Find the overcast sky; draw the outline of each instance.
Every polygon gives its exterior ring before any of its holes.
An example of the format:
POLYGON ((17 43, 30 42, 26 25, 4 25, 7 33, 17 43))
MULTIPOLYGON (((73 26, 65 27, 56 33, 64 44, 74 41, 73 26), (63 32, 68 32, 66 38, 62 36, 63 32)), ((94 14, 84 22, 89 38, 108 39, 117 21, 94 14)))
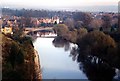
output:
POLYGON ((118 3, 119 0, 0 0, 0 2, 2 5, 2 7, 11 7, 15 6, 23 8, 67 8, 71 7, 69 8, 73 7, 74 9, 74 7, 87 6, 101 6, 105 5, 103 6, 112 5, 116 5, 117 7, 118 3))

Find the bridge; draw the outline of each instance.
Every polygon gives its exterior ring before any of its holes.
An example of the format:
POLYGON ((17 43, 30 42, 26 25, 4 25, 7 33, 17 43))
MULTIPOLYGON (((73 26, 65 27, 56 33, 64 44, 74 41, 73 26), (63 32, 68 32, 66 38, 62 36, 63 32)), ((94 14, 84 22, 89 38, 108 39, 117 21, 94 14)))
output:
POLYGON ((26 36, 27 35, 30 33, 32 33, 44 31, 53 31, 53 27, 41 27, 39 28, 25 28, 24 32, 26 36))

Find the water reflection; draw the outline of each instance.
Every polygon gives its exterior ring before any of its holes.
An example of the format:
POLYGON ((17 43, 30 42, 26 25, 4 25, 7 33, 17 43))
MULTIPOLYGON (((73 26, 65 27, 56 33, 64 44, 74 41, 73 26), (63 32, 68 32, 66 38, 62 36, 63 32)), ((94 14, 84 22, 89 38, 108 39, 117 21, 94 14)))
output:
MULTIPOLYGON (((80 53, 80 51, 78 47, 75 46, 73 47, 72 48, 69 56, 73 58, 72 59, 73 61, 77 61, 79 65, 79 69, 83 71, 86 75, 88 79, 88 80, 93 81, 120 81, 120 78, 119 80, 117 79, 115 80, 114 78, 116 74, 115 70, 116 69, 110 66, 110 65, 103 61, 99 58, 95 56, 89 55, 87 55, 80 53)), ((70 49, 69 44, 70 43, 66 41, 58 38, 56 38, 55 40, 54 38, 53 45, 56 47, 64 47, 65 51, 67 48, 67 50, 70 49)))
POLYGON ((73 49, 70 51, 70 55, 68 56, 72 57, 72 60, 75 61, 77 59, 78 55, 78 49, 76 48, 79 48, 75 46, 71 48, 73 49))
POLYGON ((62 47, 63 49, 63 46, 65 51, 71 50, 70 49, 70 43, 67 41, 63 39, 61 39, 58 37, 53 40, 53 44, 54 46, 59 48, 62 47))
POLYGON ((74 81, 74 79, 80 79, 78 80, 83 79, 87 79, 87 78, 84 73, 80 70, 79 71, 78 64, 78 63, 74 61, 73 62, 69 56, 70 52, 70 49, 75 45, 71 43, 65 43, 60 46, 61 45, 57 42, 53 42, 53 43, 51 42, 55 39, 53 38, 36 38, 38 39, 34 42, 34 46, 35 48, 38 52, 40 56, 40 62, 42 70, 42 78, 45 79, 63 79, 61 80, 66 79, 73 79, 73 80, 74 81), (54 46, 59 46, 57 47, 54 46), (65 47, 64 49, 62 48, 65 47), (66 50, 68 51, 65 51, 66 50))
POLYGON ((78 58, 78 62, 82 62, 79 64, 79 67, 86 75, 90 81, 112 81, 114 76, 115 76, 115 69, 111 67, 106 63, 102 62, 101 63, 95 62, 98 60, 92 60, 95 58, 91 56, 86 57, 81 54, 79 54, 78 58))

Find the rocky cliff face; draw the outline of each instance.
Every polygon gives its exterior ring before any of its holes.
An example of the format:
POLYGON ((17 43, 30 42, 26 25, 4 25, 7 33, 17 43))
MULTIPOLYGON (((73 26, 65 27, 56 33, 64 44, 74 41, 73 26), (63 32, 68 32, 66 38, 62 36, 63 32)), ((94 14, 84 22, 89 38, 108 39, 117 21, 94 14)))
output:
POLYGON ((38 57, 36 52, 35 54, 34 48, 30 39, 26 37, 21 37, 19 40, 19 41, 12 39, 2 34, 1 33, 2 41, 1 43, 0 43, 2 47, 2 81, 7 81, 7 80, 9 81, 14 79, 15 80, 24 81, 22 80, 26 79, 30 81, 36 81, 36 80, 38 81, 42 78, 37 76, 39 75, 35 73, 38 73, 36 72, 40 73, 40 65, 38 61, 38 57))
POLYGON ((35 70, 36 74, 35 72, 36 76, 36 79, 39 81, 42 77, 41 69, 40 64, 38 52, 35 50, 34 49, 35 57, 35 70))

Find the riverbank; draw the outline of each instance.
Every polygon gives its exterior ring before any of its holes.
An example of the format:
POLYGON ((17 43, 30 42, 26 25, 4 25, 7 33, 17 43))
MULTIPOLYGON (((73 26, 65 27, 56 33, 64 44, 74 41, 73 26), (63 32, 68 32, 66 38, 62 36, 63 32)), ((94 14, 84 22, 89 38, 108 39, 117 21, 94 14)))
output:
POLYGON ((37 81, 41 81, 42 77, 41 69, 39 57, 38 53, 34 48, 35 59, 34 57, 35 65, 35 78, 37 81))
POLYGON ((17 81, 17 80, 21 81, 25 80, 36 81, 41 81, 42 77, 40 67, 39 57, 37 52, 34 48, 32 41, 30 37, 24 37, 6 36, 8 35, 1 34, 2 38, 2 43, 0 44, 2 47, 2 81, 14 80, 17 81))

